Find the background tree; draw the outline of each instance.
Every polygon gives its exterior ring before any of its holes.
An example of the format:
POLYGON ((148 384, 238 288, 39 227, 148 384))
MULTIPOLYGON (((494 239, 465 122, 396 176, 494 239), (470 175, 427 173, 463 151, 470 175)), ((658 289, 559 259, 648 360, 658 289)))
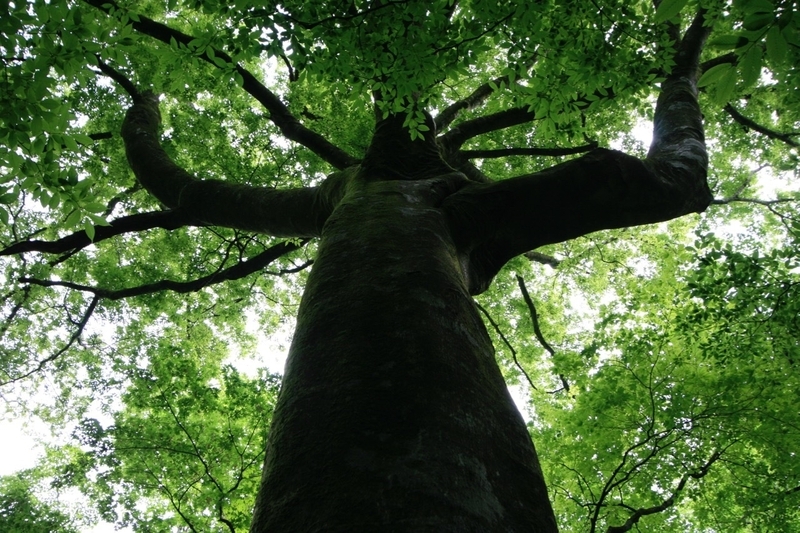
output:
MULTIPOLYGON (((276 385, 241 362, 249 358, 264 367, 256 336, 281 332, 295 309, 317 241, 280 240, 193 216, 180 209, 164 210, 129 172, 119 131, 129 98, 151 88, 162 95, 163 151, 194 176, 281 190, 319 185, 330 172, 363 163, 377 118, 401 117, 403 136, 385 137, 414 151, 435 131, 446 162, 475 182, 495 183, 536 172, 597 146, 616 146, 643 158, 645 149, 630 133, 639 119, 650 119, 658 84, 673 72, 676 51, 700 7, 712 36, 703 54, 700 79, 714 200, 708 214, 644 228, 610 230, 544 246, 511 260, 479 302, 507 380, 530 396, 529 431, 538 443, 557 518, 563 531, 679 530, 772 531, 796 529, 800 470, 794 444, 800 424, 796 407, 798 336, 796 183, 798 123, 798 32, 795 3, 754 0, 739 2, 662 2, 657 10, 646 2, 521 3, 303 2, 251 6, 248 2, 8 2, 0 15, 2 220, 4 229, 2 363, 4 397, 16 415, 34 414, 75 436, 75 444, 52 452, 48 459, 61 468, 51 483, 82 487, 106 518, 144 531, 162 519, 189 530, 245 530, 276 385)), ((377 167, 407 175, 403 151, 383 151, 377 167)), ((305 237, 315 233, 291 223, 271 233, 305 237)), ((612 224, 617 227, 670 218, 685 211, 612 224)), ((289 198, 278 214, 291 214, 306 199, 289 198)), ((563 192, 576 200, 586 194, 586 184, 563 192)))
POLYGON ((0 524, 4 531, 12 531, 22 533, 74 533, 78 531, 69 515, 49 503, 41 501, 34 493, 34 486, 36 481, 34 472, 21 472, 14 475, 0 478, 0 524))

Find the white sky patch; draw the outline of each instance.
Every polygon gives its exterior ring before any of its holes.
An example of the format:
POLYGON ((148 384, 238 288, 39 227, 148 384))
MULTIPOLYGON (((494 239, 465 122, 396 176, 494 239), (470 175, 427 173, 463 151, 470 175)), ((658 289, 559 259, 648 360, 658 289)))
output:
POLYGON ((256 337, 255 357, 249 357, 240 353, 232 353, 225 359, 224 363, 229 364, 245 375, 251 378, 255 377, 259 368, 267 368, 270 373, 283 374, 289 348, 296 325, 295 317, 288 318, 271 336, 264 335, 257 316, 255 312, 248 312, 246 319, 246 331, 256 337))
POLYGON ((43 435, 47 432, 47 426, 36 418, 28 421, 6 418, 0 421, 0 472, 0 476, 10 475, 18 471, 33 468, 44 454, 44 450, 38 443, 36 438, 32 435, 36 434, 43 435))
POLYGON ((530 389, 526 382, 518 384, 507 385, 510 394, 516 406, 526 423, 527 423, 533 420, 533 415, 532 411, 533 407, 530 402, 530 389))

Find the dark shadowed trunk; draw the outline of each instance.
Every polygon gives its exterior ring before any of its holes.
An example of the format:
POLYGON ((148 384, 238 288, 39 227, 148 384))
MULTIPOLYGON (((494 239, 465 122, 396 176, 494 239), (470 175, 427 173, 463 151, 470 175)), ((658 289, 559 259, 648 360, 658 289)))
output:
MULTIPOLYGON (((412 181, 380 181, 381 175, 363 171, 348 184, 345 194, 324 227, 317 260, 306 287, 268 446, 264 477, 252 531, 555 531, 556 526, 533 445, 494 360, 494 350, 470 294, 464 270, 469 264, 456 245, 441 201, 467 183, 462 174, 412 181)), ((424 160, 423 154, 405 152, 411 161, 424 160)))

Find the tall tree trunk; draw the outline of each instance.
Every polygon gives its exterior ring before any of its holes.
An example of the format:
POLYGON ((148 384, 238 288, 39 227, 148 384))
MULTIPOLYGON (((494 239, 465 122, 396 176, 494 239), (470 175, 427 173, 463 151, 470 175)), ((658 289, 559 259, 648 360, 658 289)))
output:
POLYGON ((303 297, 279 401, 272 424, 263 477, 251 532, 502 531, 551 532, 557 529, 534 448, 522 419, 511 399, 494 358, 494 351, 465 281, 466 260, 458 255, 447 220, 438 206, 443 198, 463 184, 460 173, 415 181, 354 181, 325 225, 317 259, 303 297))

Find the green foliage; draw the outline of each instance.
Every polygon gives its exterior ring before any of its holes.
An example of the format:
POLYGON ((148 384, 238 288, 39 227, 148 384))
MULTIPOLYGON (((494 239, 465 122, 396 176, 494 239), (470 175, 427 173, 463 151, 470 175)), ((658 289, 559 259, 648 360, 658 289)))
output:
MULTIPOLYGON (((751 0, 734 1, 729 12, 721 17, 720 31, 708 44, 722 51, 732 51, 736 61, 725 64, 732 68, 723 75, 715 74, 711 77, 709 70, 704 76, 705 84, 716 88, 715 98, 716 104, 723 105, 729 102, 734 93, 748 90, 761 78, 762 68, 767 68, 776 73, 784 70, 784 63, 790 62, 797 64, 800 45, 800 23, 797 19, 794 3, 789 1, 751 0), (729 33, 723 33, 727 26, 729 33)), ((797 72, 792 72, 785 81, 790 82, 794 90, 798 88, 797 72)), ((717 65, 714 69, 719 69, 723 65, 717 65)))
MULTIPOLYGON (((521 256, 510 263, 481 300, 506 378, 530 397, 530 430, 537 442, 563 531, 598 531, 623 524, 635 511, 673 503, 638 520, 639 531, 793 531, 800 527, 797 390, 798 374, 798 133, 800 129, 800 23, 792 0, 694 0, 574 2, 453 0, 380 2, 197 0, 103 2, 31 0, 0 5, 0 247, 83 234, 95 242, 56 253, 28 252, 1 257, 0 383, 9 413, 42 418, 72 444, 49 448, 45 486, 80 489, 103 519, 138 530, 246 531, 277 385, 265 338, 285 344, 314 243, 246 277, 184 293, 162 290, 127 297, 112 291, 210 278, 266 251, 278 240, 223 228, 193 227, 131 231, 104 240, 105 223, 160 209, 130 174, 118 131, 130 97, 100 70, 100 60, 161 97, 164 148, 175 161, 198 177, 284 188, 317 185, 332 169, 316 153, 286 140, 267 112, 245 91, 241 66, 273 92, 300 121, 357 159, 365 153, 378 114, 403 113, 414 138, 427 128, 421 108, 437 113, 486 84, 492 93, 482 104, 464 108, 454 125, 512 108, 531 111, 530 121, 471 138, 464 149, 573 146, 593 141, 644 156, 647 147, 630 132, 650 117, 658 83, 673 66, 674 27, 685 30, 698 7, 706 8, 713 31, 703 56, 701 87, 716 204, 706 214, 652 227, 609 231, 536 250, 560 261, 555 268, 521 256), (523 276, 538 315, 540 334, 554 349, 551 355, 540 343, 515 275, 523 276), (190 37, 159 40, 140 30, 150 18, 190 37)), ((25 522, 0 531, 23 531, 34 522, 71 532, 72 522, 40 497, 41 487, 16 477, 2 480, 0 518, 25 522)), ((494 180, 550 168, 565 157, 511 157, 472 161, 494 180)))
POLYGON ((13 476, 7 476, 0 478, 0 530, 7 532, 22 533, 77 533, 78 529, 74 527, 71 519, 68 515, 46 503, 39 500, 33 491, 30 478, 21 473, 13 476))

